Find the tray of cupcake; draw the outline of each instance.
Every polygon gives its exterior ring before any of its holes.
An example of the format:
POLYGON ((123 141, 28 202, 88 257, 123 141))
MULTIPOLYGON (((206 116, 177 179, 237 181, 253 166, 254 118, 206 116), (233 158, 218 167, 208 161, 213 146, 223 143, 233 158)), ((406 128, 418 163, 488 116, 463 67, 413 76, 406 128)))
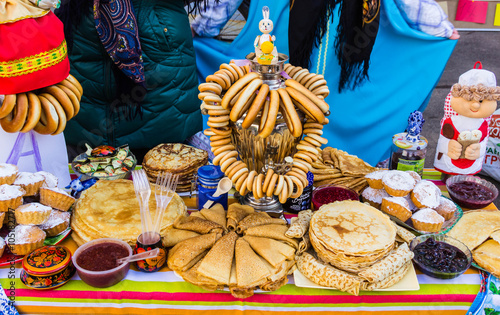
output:
POLYGON ((391 219, 400 225, 418 234, 423 234, 434 233, 445 234, 456 224, 463 214, 462 208, 450 199, 442 195, 438 186, 431 181, 422 179, 418 173, 411 171, 387 170, 378 170, 365 176, 369 185, 362 193, 361 197, 363 201, 368 203, 390 216, 391 219))
POLYGON ((0 266, 8 265, 22 261, 23 256, 44 245, 55 245, 63 241, 72 231, 69 226, 71 214, 70 209, 76 200, 68 192, 58 187, 58 178, 52 174, 44 171, 35 173, 19 172, 17 166, 0 162, 0 222, 1 226, 0 233, 0 266))

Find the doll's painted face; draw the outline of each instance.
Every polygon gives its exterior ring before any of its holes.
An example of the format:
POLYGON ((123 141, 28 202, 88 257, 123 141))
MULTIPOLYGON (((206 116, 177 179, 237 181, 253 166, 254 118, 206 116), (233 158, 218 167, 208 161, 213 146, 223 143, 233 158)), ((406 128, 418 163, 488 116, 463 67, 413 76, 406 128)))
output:
POLYGON ((461 97, 452 97, 450 103, 451 107, 460 115, 471 118, 487 118, 493 114, 497 107, 497 101, 493 100, 484 100, 480 101, 474 100, 468 101, 461 97))

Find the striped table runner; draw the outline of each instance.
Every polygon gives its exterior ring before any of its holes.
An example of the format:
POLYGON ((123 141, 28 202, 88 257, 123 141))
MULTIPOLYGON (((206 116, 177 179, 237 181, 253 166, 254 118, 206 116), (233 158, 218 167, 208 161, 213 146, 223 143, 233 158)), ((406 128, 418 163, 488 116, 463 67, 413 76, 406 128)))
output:
MULTIPOLYGON (((64 286, 55 290, 43 291, 30 290, 19 281, 21 267, 18 263, 16 267, 15 279, 9 279, 9 267, 0 268, 0 283, 5 290, 7 295, 11 294, 11 281, 15 281, 15 305, 20 313, 31 314, 194 314, 202 313, 233 314, 257 314, 285 312, 289 314, 307 312, 334 312, 338 314, 352 314, 356 312, 363 314, 399 314, 404 311, 413 314, 465 314, 480 289, 480 277, 476 269, 470 269, 460 277, 449 280, 442 280, 429 277, 416 271, 420 287, 419 291, 383 292, 361 292, 359 297, 333 290, 301 288, 293 285, 293 277, 289 276, 289 283, 275 292, 258 292, 248 299, 236 299, 226 291, 209 292, 183 281, 167 268, 157 273, 147 274, 131 268, 125 280, 110 288, 99 289, 88 286, 76 275, 64 286)), ((441 188, 445 187, 438 172, 427 170, 423 177, 435 181, 441 188)), ((61 244, 74 251, 77 245, 70 237, 61 244)))

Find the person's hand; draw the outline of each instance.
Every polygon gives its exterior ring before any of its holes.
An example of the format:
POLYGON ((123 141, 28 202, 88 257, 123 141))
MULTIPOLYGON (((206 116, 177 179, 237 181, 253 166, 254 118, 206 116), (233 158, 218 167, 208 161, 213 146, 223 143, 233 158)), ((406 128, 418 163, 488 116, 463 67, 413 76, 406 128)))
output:
POLYGON ((478 143, 473 143, 466 148, 465 153, 465 158, 471 160, 475 160, 479 158, 480 156, 480 144, 478 143))
POLYGON ((448 151, 447 155, 452 159, 455 160, 459 158, 461 154, 462 148, 462 146, 458 141, 454 140, 450 140, 448 144, 448 151))
POLYGON ((43 9, 49 10, 50 9, 55 9, 59 8, 60 4, 61 4, 61 0, 30 0, 33 4, 43 9))
POLYGON ((460 35, 459 35, 457 30, 455 29, 454 29, 451 36, 450 35, 449 39, 456 40, 460 38, 460 35))

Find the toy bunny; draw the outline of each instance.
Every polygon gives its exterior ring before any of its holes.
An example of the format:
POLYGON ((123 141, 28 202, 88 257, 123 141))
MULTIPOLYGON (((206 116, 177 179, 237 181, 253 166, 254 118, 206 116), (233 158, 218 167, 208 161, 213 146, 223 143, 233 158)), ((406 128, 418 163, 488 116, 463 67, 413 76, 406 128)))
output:
POLYGON ((461 174, 477 174, 481 169, 485 154, 489 130, 489 121, 491 116, 496 109, 498 100, 500 100, 500 88, 496 86, 496 78, 492 72, 482 69, 479 62, 479 68, 472 69, 461 75, 458 83, 453 86, 445 101, 445 114, 441 122, 441 130, 437 146, 434 167, 443 173, 452 175, 461 174))
POLYGON ((254 58, 261 64, 273 64, 277 63, 278 59, 278 53, 276 48, 274 44, 275 36, 268 35, 273 29, 273 22, 269 18, 269 8, 265 5, 262 10, 263 14, 263 19, 259 23, 259 29, 263 34, 256 37, 254 42, 255 50, 256 57, 254 58))

